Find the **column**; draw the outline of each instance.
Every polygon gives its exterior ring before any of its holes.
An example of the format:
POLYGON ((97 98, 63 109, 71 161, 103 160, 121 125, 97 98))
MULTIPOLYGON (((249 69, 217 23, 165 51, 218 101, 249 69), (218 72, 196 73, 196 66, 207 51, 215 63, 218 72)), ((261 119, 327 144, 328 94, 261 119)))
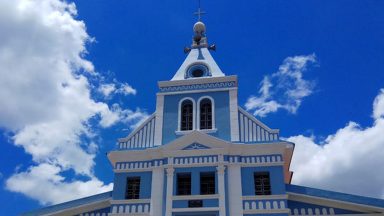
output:
POLYGON ((237 87, 236 89, 232 89, 229 91, 230 99, 230 107, 229 105, 230 113, 230 118, 231 136, 231 141, 239 141, 239 129, 238 112, 239 112, 238 108, 237 91, 237 87))
POLYGON ((164 103, 164 95, 157 95, 156 108, 156 113, 154 137, 154 146, 158 146, 162 144, 162 129, 163 121, 164 103))
POLYGON ((219 203, 219 214, 220 216, 224 216, 226 215, 225 200, 225 181, 224 177, 225 171, 225 167, 224 165, 220 165, 217 167, 218 183, 219 203))
POLYGON ((162 216, 163 196, 164 175, 164 169, 158 167, 153 169, 152 176, 151 195, 151 199, 150 216, 162 216))
POLYGON ((174 168, 172 167, 168 168, 167 169, 167 186, 166 203, 166 212, 165 216, 172 216, 172 206, 173 188, 173 184, 174 168))
POLYGON ((228 166, 228 174, 227 172, 228 178, 228 190, 229 210, 229 214, 232 215, 243 215, 242 194, 241 170, 241 169, 240 165, 236 164, 232 164, 228 166))

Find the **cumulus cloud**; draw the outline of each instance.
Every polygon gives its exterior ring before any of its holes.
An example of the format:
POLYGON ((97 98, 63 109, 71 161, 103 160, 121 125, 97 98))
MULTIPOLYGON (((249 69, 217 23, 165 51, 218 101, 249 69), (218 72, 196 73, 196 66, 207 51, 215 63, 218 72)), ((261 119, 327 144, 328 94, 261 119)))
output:
POLYGON ((61 167, 52 164, 42 163, 37 166, 31 167, 25 172, 18 173, 10 177, 6 182, 7 188, 13 191, 27 194, 32 198, 40 201, 41 204, 59 203, 73 199, 81 198, 94 193, 96 188, 98 193, 104 192, 112 190, 112 183, 106 185, 95 177, 91 177, 90 180, 84 181, 75 180, 69 183, 60 175, 61 167))
POLYGON ((129 109, 122 109, 120 105, 115 103, 111 107, 111 112, 102 113, 103 118, 101 119, 100 124, 103 127, 108 127, 115 122, 118 121, 122 122, 128 125, 130 125, 130 128, 133 129, 137 127, 140 124, 147 119, 149 115, 144 111, 138 108, 134 111, 129 109))
POLYGON ((108 98, 115 94, 120 94, 125 96, 130 95, 136 95, 137 91, 136 89, 135 89, 127 83, 121 83, 115 80, 114 81, 113 83, 109 83, 101 84, 98 89, 98 91, 104 95, 104 97, 108 98))
POLYGON ((316 62, 316 57, 314 53, 310 55, 304 55, 291 57, 287 57, 280 66, 278 71, 269 76, 265 76, 260 85, 258 96, 253 95, 248 98, 245 106, 248 111, 253 111, 253 114, 257 116, 264 117, 270 113, 276 112, 280 109, 284 109, 291 113, 295 113, 300 106, 304 98, 312 94, 315 84, 313 81, 305 80, 303 77, 303 72, 306 71, 308 66, 316 62))
POLYGON ((107 84, 103 84, 99 86, 98 91, 104 95, 105 97, 109 97, 111 94, 115 92, 116 88, 115 84, 111 83, 107 84))
POLYGON ((355 122, 350 122, 344 127, 339 129, 333 134, 329 135, 326 139, 317 141, 315 136, 306 136, 300 135, 290 137, 286 140, 296 143, 291 168, 294 172, 293 179, 293 183, 362 195, 384 198, 384 169, 381 168, 384 163, 384 153, 383 149, 384 145, 384 89, 382 89, 374 101, 373 106, 373 113, 374 121, 372 126, 364 128, 355 122))
POLYGON ((378 119, 384 117, 384 89, 382 89, 380 94, 375 98, 373 106, 373 117, 374 119, 378 119))
MULTIPOLYGON (((94 40, 87 34, 84 22, 75 19, 77 13, 75 4, 57 0, 0 0, 0 100, 4 102, 0 107, 0 127, 8 131, 15 145, 23 148, 27 154, 31 154, 34 164, 25 171, 19 170, 7 180, 6 186, 9 190, 19 192, 36 199, 43 203, 55 203, 83 195, 88 195, 104 191, 110 187, 97 179, 93 174, 94 159, 97 149, 93 141, 84 141, 83 136, 90 138, 94 137, 91 120, 97 119, 100 127, 109 127, 119 122, 134 123, 147 115, 139 110, 134 111, 110 106, 104 102, 96 101, 92 96, 92 90, 95 85, 90 81, 100 76, 94 69, 92 62, 85 59, 86 52, 86 44, 94 40), (64 192, 50 195, 45 197, 38 196, 39 190, 38 184, 54 187, 64 192), (88 176, 91 181, 79 181, 65 178, 61 173, 71 169, 75 174, 88 176), (32 181, 29 186, 16 188, 17 183, 25 183, 24 178, 32 181), (38 176, 45 169, 49 170, 45 176, 38 176), (92 190, 87 188, 93 186, 92 190)), ((121 84, 122 91, 132 95, 137 92, 127 84, 121 84)))

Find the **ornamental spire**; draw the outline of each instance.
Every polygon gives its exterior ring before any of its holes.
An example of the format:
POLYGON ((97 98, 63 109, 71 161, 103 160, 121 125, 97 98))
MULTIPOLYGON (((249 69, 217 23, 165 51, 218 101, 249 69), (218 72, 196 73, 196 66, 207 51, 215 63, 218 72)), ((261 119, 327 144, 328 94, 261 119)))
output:
POLYGON ((198 21, 201 21, 201 15, 207 14, 203 11, 201 11, 200 2, 200 0, 198 2, 198 11, 194 13, 194 14, 198 16, 198 21))
POLYGON ((204 14, 206 14, 206 12, 202 11, 200 5, 200 0, 197 2, 199 3, 197 12, 193 13, 198 16, 198 21, 194 24, 193 28, 194 34, 191 47, 185 47, 184 50, 185 53, 189 53, 191 49, 198 48, 207 48, 211 50, 216 50, 216 49, 215 45, 208 46, 207 39, 205 34, 206 30, 206 28, 205 24, 201 21, 201 16, 204 14))

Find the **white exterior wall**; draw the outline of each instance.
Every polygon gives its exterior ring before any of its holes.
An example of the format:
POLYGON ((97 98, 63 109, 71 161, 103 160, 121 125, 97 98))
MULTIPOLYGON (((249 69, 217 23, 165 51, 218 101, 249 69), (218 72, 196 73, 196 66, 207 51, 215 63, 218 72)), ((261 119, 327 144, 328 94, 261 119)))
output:
POLYGON ((158 146, 162 144, 162 129, 163 121, 164 103, 164 95, 157 95, 156 112, 155 131, 154 142, 154 146, 158 146))
POLYGON ((162 211, 163 201, 162 196, 163 198, 164 175, 164 169, 162 168, 155 168, 152 173, 152 177, 151 194, 151 201, 150 216, 162 216, 162 211))
POLYGON ((231 141, 239 141, 239 130, 238 111, 237 88, 235 89, 231 89, 229 92, 229 103, 230 119, 231 137, 231 141))
POLYGON ((173 184, 174 168, 167 168, 167 188, 166 193, 167 191, 166 198, 166 209, 165 216, 172 216, 172 206, 173 188, 173 184))
POLYGON ((241 167, 238 165, 229 165, 228 168, 228 189, 229 211, 229 215, 243 215, 242 199, 242 195, 241 174, 241 167))

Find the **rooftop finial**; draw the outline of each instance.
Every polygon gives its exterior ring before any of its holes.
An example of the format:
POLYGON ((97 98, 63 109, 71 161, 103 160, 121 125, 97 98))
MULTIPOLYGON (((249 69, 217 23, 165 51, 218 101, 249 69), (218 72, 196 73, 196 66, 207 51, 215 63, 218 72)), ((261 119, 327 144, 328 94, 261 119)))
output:
POLYGON ((194 13, 194 14, 198 16, 198 21, 201 21, 201 16, 206 13, 203 11, 201 11, 200 2, 200 0, 198 0, 198 11, 194 13))
POLYGON ((200 0, 198 0, 198 11, 194 13, 194 14, 198 16, 198 21, 194 24, 193 28, 194 34, 191 47, 185 47, 184 50, 185 53, 188 53, 192 50, 190 49, 199 48, 207 48, 210 50, 215 50, 217 46, 213 45, 208 46, 207 39, 205 33, 206 29, 205 25, 202 21, 201 23, 201 16, 206 13, 205 12, 201 10, 200 4, 200 0))

